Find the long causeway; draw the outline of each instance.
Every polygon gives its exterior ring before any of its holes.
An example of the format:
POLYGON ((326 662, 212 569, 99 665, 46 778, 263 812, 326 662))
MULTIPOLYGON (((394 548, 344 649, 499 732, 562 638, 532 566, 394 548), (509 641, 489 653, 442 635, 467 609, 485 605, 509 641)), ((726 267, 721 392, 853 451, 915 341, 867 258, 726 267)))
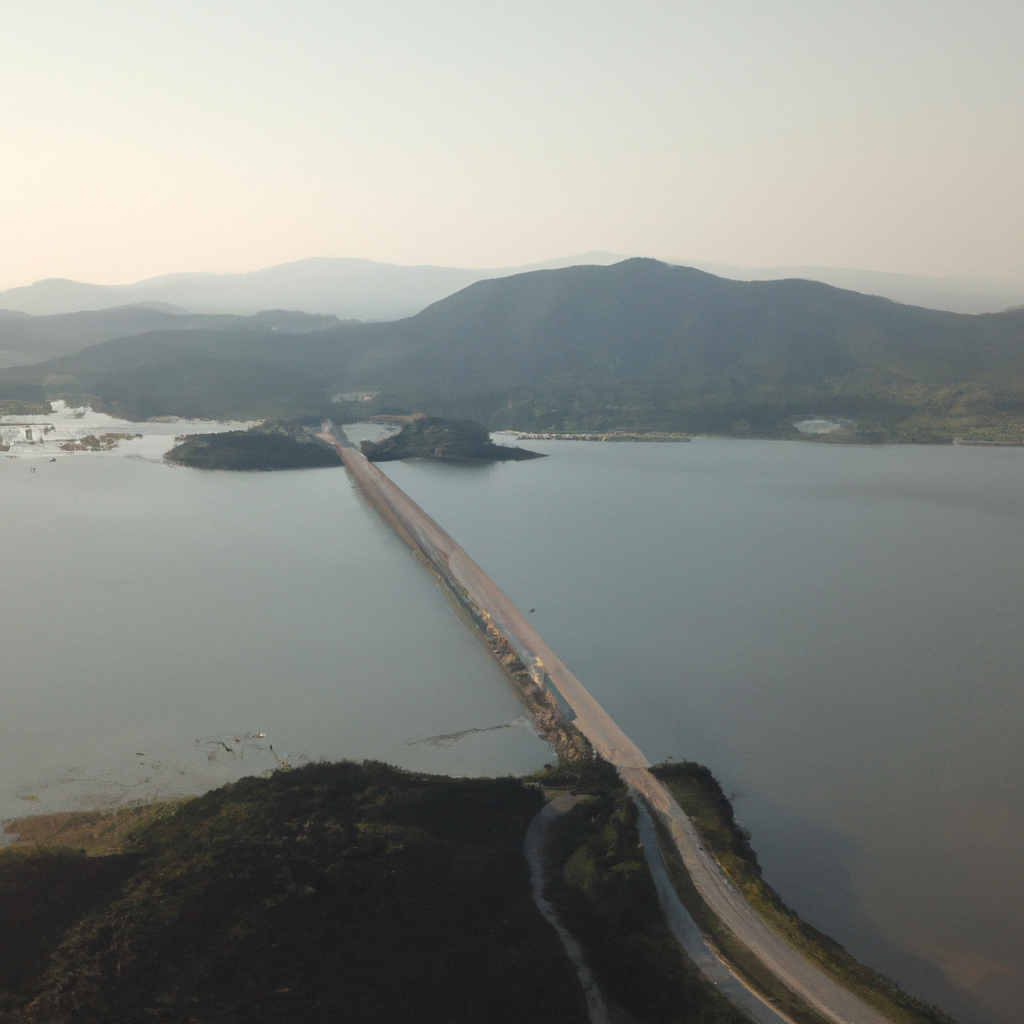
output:
MULTIPOLYGON (((337 446, 343 462, 362 491, 411 548, 447 586, 476 621, 503 636, 536 684, 553 693, 571 710, 572 721, 601 757, 614 765, 635 796, 660 819, 669 832, 696 889, 709 907, 733 933, 781 982, 834 1024, 891 1024, 887 1019, 797 952, 763 921, 701 844, 693 824, 665 786, 650 772, 647 758, 552 651, 526 619, 467 553, 390 479, 353 448, 326 431, 319 436, 337 446)), ((692 960, 719 989, 758 1024, 777 1024, 788 1021, 767 999, 752 991, 712 949, 669 887, 659 885, 659 897, 671 925, 692 960)), ((657 877, 661 858, 653 827, 641 829, 647 858, 657 877)))

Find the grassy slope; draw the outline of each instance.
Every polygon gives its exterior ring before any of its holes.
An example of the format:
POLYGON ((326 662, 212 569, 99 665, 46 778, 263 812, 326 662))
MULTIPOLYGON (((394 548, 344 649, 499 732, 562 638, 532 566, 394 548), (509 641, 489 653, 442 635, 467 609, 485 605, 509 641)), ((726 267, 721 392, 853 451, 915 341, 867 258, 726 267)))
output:
POLYGON ((574 763, 546 770, 536 775, 546 786, 569 789, 585 797, 572 810, 554 822, 549 831, 549 885, 546 893, 581 946, 613 1013, 622 1021, 669 1024, 698 1021, 708 1024, 741 1024, 747 1019, 715 991, 680 950, 663 919, 654 886, 639 841, 635 809, 615 771, 603 762, 574 763))

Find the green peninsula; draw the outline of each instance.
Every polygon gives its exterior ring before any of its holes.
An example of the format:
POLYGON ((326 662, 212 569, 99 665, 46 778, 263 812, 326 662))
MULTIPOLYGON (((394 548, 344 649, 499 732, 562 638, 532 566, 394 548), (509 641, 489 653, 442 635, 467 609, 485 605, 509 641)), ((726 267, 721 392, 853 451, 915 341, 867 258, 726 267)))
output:
MULTIPOLYGON (((574 804, 547 827, 545 894, 581 948, 614 1021, 624 1024, 747 1024, 685 957, 667 927, 639 840, 636 809, 616 771, 602 761, 564 762, 524 778, 469 779, 411 773, 377 762, 318 763, 240 781, 194 799, 109 811, 38 815, 6 824, 19 839, 0 851, 0 1021, 21 1024, 272 1021, 276 1024, 388 1024, 416 1020, 466 1024, 586 1024, 589 1018, 578 978, 556 934, 534 905, 524 845, 528 827, 550 796, 574 793, 574 804)), ((720 787, 706 767, 687 763, 658 766, 735 882, 757 905, 770 904, 789 938, 896 1024, 954 1024, 947 1015, 914 999, 799 920, 762 881, 757 860, 720 787)), ((780 991, 795 1024, 822 1024, 822 1019, 780 991)), ((714 926, 681 871, 681 895, 705 926, 714 926)), ((751 969, 750 984, 766 987, 751 969)))
POLYGON ((272 420, 245 430, 193 435, 188 435, 164 456, 168 461, 193 468, 244 471, 260 471, 332 467, 340 465, 340 459, 334 448, 306 431, 302 426, 290 421, 272 420))
POLYGON ((494 461, 518 461, 543 457, 541 454, 520 448, 494 444, 485 426, 473 420, 418 416, 405 423, 400 433, 379 442, 362 441, 361 452, 372 462, 392 461, 416 458, 451 461, 475 462, 494 461))

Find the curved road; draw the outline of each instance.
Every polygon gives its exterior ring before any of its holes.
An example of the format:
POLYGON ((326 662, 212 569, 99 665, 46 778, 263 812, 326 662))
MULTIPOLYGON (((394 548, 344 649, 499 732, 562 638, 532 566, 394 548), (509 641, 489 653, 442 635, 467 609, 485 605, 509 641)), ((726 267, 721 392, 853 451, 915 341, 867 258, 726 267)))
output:
MULTIPOLYGON (((444 578, 459 600, 471 602, 478 614, 492 622, 508 641, 538 684, 554 688, 575 714, 574 723, 602 758, 614 765, 634 794, 656 811, 668 828, 694 884, 704 900, 734 934, 784 984, 835 1024, 892 1024, 887 1019, 794 950, 768 926, 732 884, 714 859, 703 849, 693 825, 665 786, 648 771, 649 761, 545 643, 521 613, 459 545, 414 502, 354 448, 344 446, 327 431, 320 436, 336 445, 348 470, 373 503, 395 525, 409 544, 444 578)), ((769 1018, 742 1005, 743 1010, 765 1024, 786 1020, 759 995, 756 1000, 772 1014, 769 1018)), ((652 851, 645 842, 645 851, 653 868, 652 851)))

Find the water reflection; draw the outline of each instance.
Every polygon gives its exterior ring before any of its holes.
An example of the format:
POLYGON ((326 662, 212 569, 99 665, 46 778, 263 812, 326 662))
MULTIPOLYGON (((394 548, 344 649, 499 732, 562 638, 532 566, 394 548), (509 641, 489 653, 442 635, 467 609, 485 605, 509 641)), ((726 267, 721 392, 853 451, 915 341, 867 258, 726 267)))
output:
POLYGON ((500 728, 523 714, 504 676, 401 542, 356 498, 342 469, 270 474, 211 474, 138 460, 83 457, 42 464, 31 476, 22 460, 0 460, 0 488, 5 496, 5 536, 0 555, 5 594, 0 624, 4 655, 0 670, 4 712, 0 724, 0 817, 171 796, 318 757, 378 758, 419 770, 460 775, 530 772, 551 758, 550 749, 527 728, 500 728), (447 745, 408 742, 457 732, 464 735, 447 745))
MULTIPOLYGON (((497 467, 483 478, 456 467, 417 462, 388 465, 391 476, 454 536, 521 608, 536 607, 536 628, 649 757, 687 757, 710 765, 726 787, 748 793, 744 815, 759 827, 780 807, 854 842, 860 855, 847 862, 849 888, 882 945, 862 929, 850 931, 850 948, 924 997, 942 1004, 952 986, 969 989, 1002 1024, 1024 1021, 1024 865, 1017 847, 1024 828, 1024 754, 1018 738, 1024 714, 1024 591, 1024 451, 961 448, 863 447, 699 439, 688 445, 531 442, 549 458, 497 467), (944 973, 919 972, 898 950, 908 950, 944 973)), ((814 922, 829 932, 850 920, 845 895, 821 889, 814 922)), ((778 845, 772 864, 804 856, 799 833, 778 845)), ((832 850, 812 851, 827 878, 832 850)))

